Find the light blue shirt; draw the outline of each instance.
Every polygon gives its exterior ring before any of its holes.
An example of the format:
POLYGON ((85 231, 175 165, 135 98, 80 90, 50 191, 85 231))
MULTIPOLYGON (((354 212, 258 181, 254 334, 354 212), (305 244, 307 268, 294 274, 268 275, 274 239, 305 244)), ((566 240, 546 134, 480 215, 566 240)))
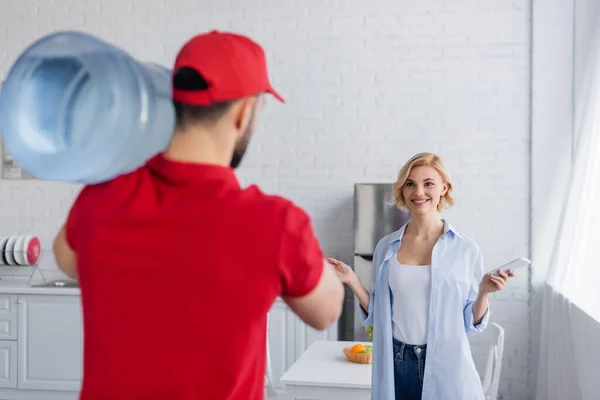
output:
MULTIPOLYGON (((479 284, 484 274, 484 264, 480 250, 474 241, 463 236, 444 221, 444 232, 433 247, 431 269, 431 288, 427 338, 427 349, 423 383, 422 400, 485 400, 480 378, 473 360, 467 335, 483 331, 487 326, 489 319, 489 308, 479 325, 474 326, 473 305, 478 293, 479 284)), ((368 315, 362 311, 362 324, 366 326, 373 325, 372 395, 372 400, 395 400, 394 379, 392 325, 392 295, 388 282, 390 260, 398 251, 407 222, 402 228, 379 241, 374 252, 373 263, 373 286, 371 290, 368 315)))

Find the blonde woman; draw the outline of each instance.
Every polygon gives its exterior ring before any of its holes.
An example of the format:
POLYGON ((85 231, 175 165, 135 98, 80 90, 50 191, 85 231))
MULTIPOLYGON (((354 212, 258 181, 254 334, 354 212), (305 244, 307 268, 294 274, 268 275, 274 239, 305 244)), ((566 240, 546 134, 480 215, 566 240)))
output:
POLYGON ((422 153, 414 156, 402 167, 393 188, 393 199, 396 206, 409 209, 412 215, 411 220, 400 229, 380 240, 374 252, 373 265, 373 288, 368 293, 350 266, 331 258, 341 280, 353 290, 363 309, 363 326, 373 325, 372 400, 379 400, 459 400, 481 400, 485 399, 480 379, 472 358, 467 335, 483 331, 489 322, 488 294, 503 289, 514 271, 502 272, 498 275, 484 274, 483 258, 477 244, 464 236, 438 215, 444 207, 453 205, 451 180, 439 156, 429 153, 422 153))

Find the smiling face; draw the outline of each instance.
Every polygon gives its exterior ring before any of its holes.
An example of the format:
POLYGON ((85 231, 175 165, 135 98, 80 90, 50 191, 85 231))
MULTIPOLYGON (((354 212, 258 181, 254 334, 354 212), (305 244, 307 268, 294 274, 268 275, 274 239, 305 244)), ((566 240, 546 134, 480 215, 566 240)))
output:
POLYGON ((419 166, 412 169, 407 180, 402 189, 402 193, 406 205, 413 214, 424 214, 438 211, 438 205, 442 197, 446 194, 448 187, 443 181, 442 177, 435 168, 428 166, 419 166))
POLYGON ((412 157, 400 170, 396 181, 393 186, 393 200, 397 207, 407 209, 414 214, 425 214, 431 212, 439 212, 445 207, 451 206, 455 203, 452 195, 453 187, 449 175, 444 166, 441 159, 437 155, 430 153, 419 153, 412 157))

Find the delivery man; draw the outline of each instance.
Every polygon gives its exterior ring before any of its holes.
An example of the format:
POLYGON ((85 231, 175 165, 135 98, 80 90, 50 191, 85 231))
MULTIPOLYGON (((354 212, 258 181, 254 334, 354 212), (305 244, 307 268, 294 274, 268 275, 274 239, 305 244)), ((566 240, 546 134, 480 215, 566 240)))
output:
POLYGON ((237 34, 213 31, 191 38, 178 53, 173 70, 173 100, 176 113, 176 126, 170 146, 137 170, 104 183, 83 187, 70 211, 65 224, 53 243, 56 262, 67 275, 81 282, 84 334, 84 365, 81 400, 198 400, 263 400, 266 353, 267 314, 278 296, 308 325, 320 331, 330 327, 340 316, 344 293, 342 284, 324 257, 307 214, 288 199, 263 193, 257 186, 241 188, 233 172, 242 159, 256 125, 266 93, 284 101, 270 84, 263 48, 249 38, 237 34))

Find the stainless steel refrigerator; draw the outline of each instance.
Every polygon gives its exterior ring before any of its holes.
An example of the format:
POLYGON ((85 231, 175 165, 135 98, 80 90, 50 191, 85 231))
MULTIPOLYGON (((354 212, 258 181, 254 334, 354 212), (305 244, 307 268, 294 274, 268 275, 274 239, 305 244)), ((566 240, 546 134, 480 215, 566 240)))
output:
MULTIPOLYGON (((410 218, 409 211, 399 210, 392 202, 392 183, 360 183, 354 185, 354 235, 353 268, 368 291, 371 291, 372 267, 373 253, 378 242, 382 238, 403 226, 410 218)), ((361 324, 360 313, 360 304, 351 291, 347 287, 343 312, 340 320, 339 329, 340 340, 359 341, 365 341, 369 339, 365 329, 361 324)))

